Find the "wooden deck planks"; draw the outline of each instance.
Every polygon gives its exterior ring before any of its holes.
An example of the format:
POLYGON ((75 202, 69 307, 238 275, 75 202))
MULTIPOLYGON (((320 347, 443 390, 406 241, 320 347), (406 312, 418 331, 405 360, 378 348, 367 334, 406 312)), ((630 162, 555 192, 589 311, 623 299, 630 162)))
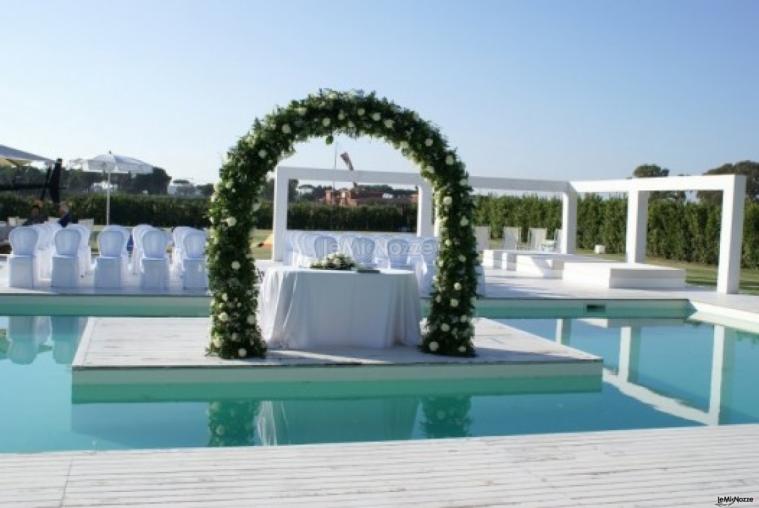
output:
POLYGON ((0 506, 215 506, 510 506, 660 506, 713 505, 718 495, 739 495, 759 497, 759 425, 727 426, 436 440, 246 448, 79 452, 21 455, 0 455, 0 506))

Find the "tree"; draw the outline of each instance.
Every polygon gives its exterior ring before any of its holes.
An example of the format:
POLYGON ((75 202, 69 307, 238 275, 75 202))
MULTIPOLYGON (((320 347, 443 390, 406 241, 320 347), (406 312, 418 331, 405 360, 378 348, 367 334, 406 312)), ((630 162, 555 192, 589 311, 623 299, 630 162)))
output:
MULTIPOLYGON (((645 164, 637 167, 633 172, 633 178, 665 177, 669 177, 669 169, 663 168, 654 164, 645 164)), ((685 201, 685 193, 681 191, 664 191, 662 192, 652 192, 649 199, 650 201, 662 199, 667 199, 675 201, 685 201)))
MULTIPOLYGON (((706 171, 704 175, 714 175, 737 174, 745 175, 747 177, 746 188, 746 200, 752 202, 759 202, 759 162, 747 160, 734 163, 726 163, 719 167, 706 171)), ((721 193, 718 191, 699 191, 698 196, 699 200, 709 203, 721 203, 721 193)))

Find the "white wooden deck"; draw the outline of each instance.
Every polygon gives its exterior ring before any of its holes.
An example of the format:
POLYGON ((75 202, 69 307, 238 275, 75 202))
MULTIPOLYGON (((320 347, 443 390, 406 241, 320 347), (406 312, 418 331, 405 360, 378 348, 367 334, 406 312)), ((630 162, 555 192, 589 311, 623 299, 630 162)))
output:
POLYGON ((455 377, 478 378, 536 376, 594 376, 600 380, 601 368, 600 358, 488 319, 478 319, 475 323, 475 344, 479 355, 472 358, 452 357, 424 354, 414 347, 398 346, 389 349, 337 348, 313 350, 270 350, 265 359, 224 360, 206 354, 210 318, 90 318, 72 365, 75 384, 94 384, 106 382, 154 382, 158 379, 176 382, 192 382, 238 380, 264 381, 408 379, 450 379, 455 377))
POLYGON ((205 507, 296 506, 531 506, 550 507, 595 506, 714 506, 718 496, 759 497, 759 425, 727 426, 439 440, 220 449, 209 448, 136 451, 80 452, 0 455, 0 506, 50 507, 139 506, 205 507))

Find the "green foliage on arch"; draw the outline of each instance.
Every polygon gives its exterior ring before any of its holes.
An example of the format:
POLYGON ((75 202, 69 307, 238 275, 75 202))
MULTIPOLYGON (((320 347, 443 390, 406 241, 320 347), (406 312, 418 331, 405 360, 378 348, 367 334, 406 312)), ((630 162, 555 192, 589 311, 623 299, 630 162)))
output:
POLYGON ((255 314, 258 296, 255 262, 249 248, 249 241, 254 229, 258 197, 268 172, 273 171, 279 161, 293 153, 294 144, 315 137, 324 137, 329 144, 336 134, 382 138, 420 166, 421 174, 431 182, 435 196, 435 207, 440 226, 437 272, 433 285, 432 301, 421 348, 430 353, 467 356, 474 355, 472 318, 475 304, 477 280, 475 268, 477 260, 476 244, 472 224, 473 201, 465 167, 437 128, 410 111, 372 93, 321 91, 302 100, 292 101, 286 108, 279 107, 262 119, 255 121, 250 131, 230 149, 220 172, 221 180, 216 184, 210 210, 211 229, 208 244, 210 287, 213 294, 211 341, 207 351, 223 358, 262 357, 267 351, 255 314))

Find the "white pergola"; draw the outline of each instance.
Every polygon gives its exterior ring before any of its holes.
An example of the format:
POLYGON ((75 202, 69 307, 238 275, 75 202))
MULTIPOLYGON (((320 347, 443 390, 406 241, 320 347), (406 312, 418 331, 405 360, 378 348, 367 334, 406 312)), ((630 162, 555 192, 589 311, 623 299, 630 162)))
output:
MULTIPOLYGON (((742 174, 705 176, 664 177, 587 181, 565 181, 469 176, 470 185, 475 189, 562 194, 562 224, 560 245, 562 253, 574 253, 576 246, 577 220, 577 194, 582 193, 624 193, 628 195, 626 254, 627 262, 643 263, 645 259, 648 209, 648 196, 654 191, 680 191, 709 190, 723 192, 717 289, 721 293, 736 293, 739 285, 746 178, 742 174)), ((282 261, 285 254, 289 181, 295 179, 330 181, 352 181, 377 184, 417 186, 419 190, 417 220, 417 236, 430 236, 434 234, 433 215, 433 198, 431 186, 420 174, 376 171, 349 171, 333 169, 279 166, 275 172, 272 261, 282 261)))

